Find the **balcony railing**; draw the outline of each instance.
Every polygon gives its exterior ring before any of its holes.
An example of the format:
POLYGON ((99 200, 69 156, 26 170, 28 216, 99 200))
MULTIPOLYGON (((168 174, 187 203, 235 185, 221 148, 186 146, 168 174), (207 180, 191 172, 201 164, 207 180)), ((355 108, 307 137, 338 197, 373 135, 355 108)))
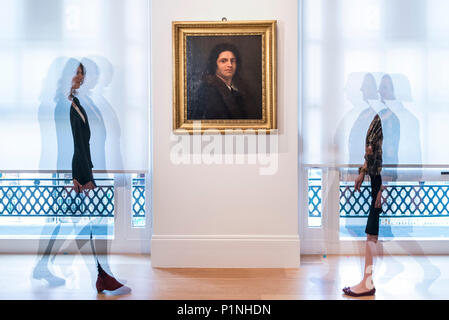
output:
MULTIPOLYGON (((410 185, 386 186, 382 193, 382 217, 408 218, 413 217, 449 217, 449 186, 444 184, 440 185, 436 184, 428 185, 410 185)), ((340 217, 344 218, 361 217, 368 217, 371 201, 371 188, 368 186, 362 186, 359 192, 355 192, 354 186, 341 184, 340 187, 340 217)), ((309 185, 309 217, 321 217, 321 205, 322 201, 321 194, 321 186, 317 186, 309 185)))
POLYGON ((73 216, 87 217, 92 216, 113 217, 114 213, 114 189, 112 185, 103 185, 101 183, 112 182, 112 179, 97 179, 98 188, 85 193, 78 194, 73 190, 72 186, 66 184, 67 179, 2 179, 2 182, 9 182, 9 185, 0 185, 0 216, 7 217, 27 216, 30 217, 73 216))
POLYGON ((322 189, 321 185, 313 185, 313 182, 322 182, 318 179, 309 179, 309 185, 308 192, 309 202, 308 206, 309 210, 309 217, 321 217, 322 207, 322 189))
MULTIPOLYGON (((95 178, 98 187, 85 193, 77 194, 73 189, 70 179, 60 178, 0 178, 0 217, 114 217, 114 179, 110 178, 104 179, 95 178)), ((132 195, 132 209, 133 217, 145 218, 145 178, 133 179, 131 191, 132 195)))
POLYGON ((132 203, 133 217, 137 218, 138 217, 145 217, 145 179, 143 178, 133 178, 132 183, 132 203))
MULTIPOLYGON (((445 181, 428 183, 423 182, 415 183, 411 182, 385 183, 382 195, 382 209, 381 217, 407 218, 416 217, 449 217, 449 186, 445 181)), ((371 189, 368 182, 363 184, 359 193, 354 190, 354 183, 340 182, 340 218, 348 218, 367 217, 369 213, 371 201, 371 189)), ((310 178, 308 188, 308 205, 309 217, 314 217, 318 218, 322 216, 322 192, 321 179, 314 178, 310 178)))
MULTIPOLYGON (((449 200, 449 186, 433 184, 431 185, 413 185, 402 184, 400 185, 394 185, 386 186, 382 193, 382 208, 383 210, 382 217, 436 217, 449 216, 449 210, 448 206, 449 200)), ((360 192, 355 192, 354 186, 340 186, 340 216, 347 218, 368 216, 371 201, 370 186, 363 186, 360 192)))

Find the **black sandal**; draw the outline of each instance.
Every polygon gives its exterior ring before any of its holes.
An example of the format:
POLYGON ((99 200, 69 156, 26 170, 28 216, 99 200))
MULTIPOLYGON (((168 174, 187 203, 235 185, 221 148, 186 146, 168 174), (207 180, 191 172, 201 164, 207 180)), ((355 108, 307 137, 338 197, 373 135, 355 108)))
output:
POLYGON ((376 289, 374 288, 368 291, 360 293, 356 293, 351 290, 350 287, 346 287, 341 290, 345 293, 343 294, 345 294, 352 297, 357 297, 370 296, 374 296, 376 291, 376 289))

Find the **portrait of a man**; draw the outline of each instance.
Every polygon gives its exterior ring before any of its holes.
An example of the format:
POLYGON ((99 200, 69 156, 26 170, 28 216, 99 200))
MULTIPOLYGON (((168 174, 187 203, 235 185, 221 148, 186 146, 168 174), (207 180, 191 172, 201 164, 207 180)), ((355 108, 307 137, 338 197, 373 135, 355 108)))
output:
POLYGON ((174 108, 173 120, 175 132, 180 129, 193 132, 194 123, 201 122, 201 131, 209 129, 217 129, 221 131, 228 129, 261 129, 270 130, 276 128, 276 71, 275 54, 276 50, 275 21, 243 21, 237 22, 173 22, 174 58, 174 108))
MULTIPOLYGON (((188 119, 196 120, 231 119, 261 119, 262 115, 261 94, 262 83, 261 82, 261 68, 259 72, 255 71, 247 77, 252 79, 252 86, 247 84, 248 81, 242 77, 243 64, 242 57, 236 45, 226 42, 215 45, 211 50, 197 89, 192 91, 192 98, 188 104, 188 110, 192 110, 188 119)), ((260 68, 260 60, 253 56, 258 63, 260 68)), ((260 38, 259 41, 259 52, 261 51, 260 44, 260 38)), ((195 81, 188 78, 188 80, 195 81)))

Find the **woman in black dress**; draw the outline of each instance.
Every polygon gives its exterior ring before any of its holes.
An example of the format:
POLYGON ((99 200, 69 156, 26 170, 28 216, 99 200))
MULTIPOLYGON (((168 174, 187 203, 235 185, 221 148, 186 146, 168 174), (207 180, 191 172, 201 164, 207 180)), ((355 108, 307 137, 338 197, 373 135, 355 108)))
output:
MULTIPOLYGON (((78 194, 84 191, 94 190, 97 187, 93 177, 92 169, 93 165, 91 159, 90 146, 89 142, 91 134, 87 115, 79 100, 76 96, 76 91, 83 84, 85 73, 85 67, 81 62, 77 68, 76 75, 73 77, 71 90, 68 98, 71 102, 70 116, 70 120, 74 145, 74 152, 72 160, 72 176, 75 192, 78 194)), ((98 272, 96 287, 98 292, 105 290, 114 291, 124 286, 114 278, 106 273, 99 263, 98 259, 96 259, 98 272)), ((96 254, 93 244, 92 247, 95 258, 96 254)))
POLYGON ((68 99, 71 100, 70 120, 74 144, 74 152, 72 160, 72 177, 75 191, 79 193, 83 190, 93 190, 96 186, 92 172, 93 165, 91 159, 89 140, 91 134, 87 115, 84 109, 81 105, 78 98, 75 96, 76 90, 80 88, 84 80, 85 71, 84 67, 81 63, 77 69, 76 76, 73 78, 71 91, 68 99))

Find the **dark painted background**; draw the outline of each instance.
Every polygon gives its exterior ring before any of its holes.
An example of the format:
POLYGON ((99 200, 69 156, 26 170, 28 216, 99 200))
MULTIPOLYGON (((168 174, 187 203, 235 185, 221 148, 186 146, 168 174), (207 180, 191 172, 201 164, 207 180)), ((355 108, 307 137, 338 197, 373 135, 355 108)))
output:
POLYGON ((201 80, 202 75, 205 71, 209 55, 213 47, 220 43, 230 43, 236 46, 239 51, 243 65, 237 67, 239 70, 241 78, 246 83, 250 90, 256 105, 262 109, 262 37, 259 35, 239 35, 237 36, 187 36, 186 45, 186 61, 187 83, 187 119, 191 120, 192 105, 196 104, 197 93, 201 80))

